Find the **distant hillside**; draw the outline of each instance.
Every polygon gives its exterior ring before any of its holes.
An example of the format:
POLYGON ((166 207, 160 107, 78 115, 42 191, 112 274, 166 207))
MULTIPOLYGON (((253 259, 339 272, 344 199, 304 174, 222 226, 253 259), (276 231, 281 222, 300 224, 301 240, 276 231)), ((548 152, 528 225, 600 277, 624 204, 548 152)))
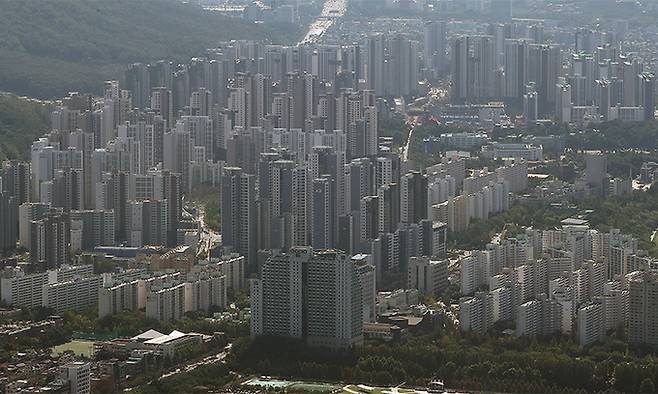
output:
POLYGON ((119 76, 125 65, 132 62, 163 59, 184 60, 199 54, 219 41, 234 39, 268 39, 273 42, 294 42, 302 32, 301 27, 290 24, 256 24, 243 20, 215 15, 193 5, 174 0, 0 0, 0 90, 11 91, 18 94, 39 97, 59 97, 70 91, 97 91, 104 79, 119 76))
POLYGON ((50 104, 46 104, 32 100, 22 99, 10 94, 0 94, 0 162, 6 159, 29 159, 29 147, 33 140, 45 134, 49 128, 49 116, 51 109, 50 104))

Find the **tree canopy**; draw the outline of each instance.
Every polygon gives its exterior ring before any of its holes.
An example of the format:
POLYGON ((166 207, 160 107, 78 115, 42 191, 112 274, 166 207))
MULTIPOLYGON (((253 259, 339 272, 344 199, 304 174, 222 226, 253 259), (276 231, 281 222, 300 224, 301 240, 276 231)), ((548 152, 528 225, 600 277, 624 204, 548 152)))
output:
POLYGON ((49 125, 49 119, 50 105, 28 100, 22 99, 10 94, 0 94, 0 161, 7 159, 26 159, 28 155, 30 145, 34 139, 43 135, 48 131, 49 125))
POLYGON ((581 349, 571 338, 558 336, 546 338, 521 338, 502 336, 497 333, 489 335, 466 335, 441 331, 428 335, 412 337, 404 343, 382 344, 369 341, 363 346, 348 350, 333 350, 309 348, 299 341, 277 338, 242 339, 234 343, 228 366, 239 372, 298 378, 384 385, 424 386, 434 377, 444 380, 447 388, 509 392, 598 392, 612 390, 635 392, 653 389, 653 383, 658 377, 658 366, 655 355, 643 355, 627 347, 624 343, 613 338, 604 344, 581 349))

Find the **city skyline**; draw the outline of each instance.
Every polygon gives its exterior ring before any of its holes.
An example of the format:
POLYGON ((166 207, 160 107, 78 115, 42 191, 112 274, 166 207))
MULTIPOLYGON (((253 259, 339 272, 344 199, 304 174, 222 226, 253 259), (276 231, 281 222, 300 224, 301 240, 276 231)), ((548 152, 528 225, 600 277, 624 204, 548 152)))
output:
MULTIPOLYGON (((656 351, 658 344, 657 141, 655 69, 658 31, 646 20, 658 15, 657 2, 548 2, 541 0, 374 0, 181 2, 166 0, 161 5, 194 15, 209 42, 190 53, 170 46, 161 57, 159 39, 141 37, 142 57, 133 56, 91 89, 82 86, 53 101, 1 94, 0 104, 0 230, 1 360, 0 389, 10 392, 36 390, 81 393, 133 390, 144 392, 175 391, 256 392, 277 387, 285 391, 379 392, 391 387, 410 393, 472 392, 653 391, 658 381, 656 351), (236 32, 213 40, 203 25, 212 21, 254 29, 253 37, 236 32), (295 26, 300 30, 284 39, 279 30, 295 26)), ((97 66, 112 68, 115 64, 99 55, 97 66)))

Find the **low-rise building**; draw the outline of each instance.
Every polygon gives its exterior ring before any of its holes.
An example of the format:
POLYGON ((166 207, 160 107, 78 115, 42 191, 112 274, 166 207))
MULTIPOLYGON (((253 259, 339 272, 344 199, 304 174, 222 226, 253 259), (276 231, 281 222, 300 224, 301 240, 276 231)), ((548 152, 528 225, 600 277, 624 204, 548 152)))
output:
POLYGON ((483 146, 482 151, 483 156, 492 158, 493 159, 506 159, 508 158, 521 159, 529 161, 543 161, 543 147, 528 144, 510 143, 504 143, 494 142, 489 145, 483 146))
POLYGON ((363 327, 363 334, 365 339, 381 340, 386 342, 397 341, 403 338, 407 334, 406 330, 401 328, 396 325, 387 323, 371 322, 364 322, 363 327))
POLYGON ((398 290, 378 292, 377 297, 377 308, 378 314, 391 310, 398 309, 405 309, 412 305, 415 305, 419 303, 419 294, 418 290, 414 289, 402 290, 404 289, 396 289, 398 290))
POLYGON ((130 338, 119 338, 108 341, 101 344, 103 350, 110 354, 122 355, 124 357, 128 357, 128 363, 137 364, 142 360, 144 355, 148 353, 153 353, 167 357, 172 357, 181 350, 191 345, 203 342, 209 340, 209 336, 196 333, 185 333, 175 330, 168 334, 164 334, 152 329, 151 329, 130 338))
POLYGON ((207 336, 196 333, 185 333, 175 330, 168 334, 163 334, 153 330, 149 330, 144 333, 138 335, 132 338, 132 339, 138 343, 137 347, 141 349, 155 351, 166 357, 172 357, 181 350, 195 344, 203 342, 207 336))

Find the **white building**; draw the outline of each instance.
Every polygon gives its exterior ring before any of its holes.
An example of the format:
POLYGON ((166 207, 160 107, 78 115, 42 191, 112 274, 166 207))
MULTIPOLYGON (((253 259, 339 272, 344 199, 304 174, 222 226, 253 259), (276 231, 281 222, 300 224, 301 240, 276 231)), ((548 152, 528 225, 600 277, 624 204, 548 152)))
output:
POLYGON ((450 159, 446 157, 442 157, 442 162, 426 168, 425 172, 430 179, 440 178, 450 176, 455 179, 455 184, 457 189, 461 189, 463 181, 466 175, 466 162, 461 159, 450 159))
POLYGON ((53 309, 56 313, 60 314, 66 310, 74 310, 80 312, 88 308, 97 304, 99 297, 99 291, 102 286, 102 278, 98 275, 86 277, 76 277, 75 279, 49 284, 43 286, 42 306, 53 309))
POLYGON ((537 300, 533 300, 524 303, 519 306, 517 310, 516 330, 515 333, 518 336, 532 336, 539 335, 542 331, 542 319, 541 302, 537 300))
POLYGON ((475 193, 480 191, 491 182, 497 181, 497 177, 496 173, 488 171, 486 167, 481 170, 474 170, 473 174, 463 180, 463 190, 464 194, 468 194, 475 193))
POLYGON ((492 319, 494 323, 498 321, 507 321, 512 320, 513 314, 513 298, 512 289, 509 287, 499 287, 490 291, 492 299, 492 319))
POLYGON ((517 309, 516 334, 518 336, 550 335, 561 331, 563 323, 562 318, 562 306, 556 301, 547 298, 545 294, 539 294, 535 300, 529 301, 519 305, 517 309))
POLYGON ((459 302, 459 314, 460 330, 464 332, 469 331, 473 331, 483 335, 494 323, 493 297, 488 292, 477 292, 474 297, 462 297, 459 302))
POLYGON ((427 257, 410 257, 408 265, 407 288, 416 288, 421 294, 439 296, 444 289, 448 287, 448 260, 442 260, 434 261, 427 257))
POLYGON ((376 269, 373 263, 372 255, 368 254, 358 254, 351 257, 355 265, 356 265, 361 285, 363 309, 363 316, 364 322, 375 322, 377 314, 376 311, 376 301, 377 297, 376 284, 376 269))
POLYGON ((191 310, 191 306, 187 304, 191 299, 191 287, 185 283, 177 283, 166 283, 155 287, 147 294, 146 307, 146 317, 155 319, 159 321, 172 321, 179 320, 187 312, 191 310))
POLYGON ((428 209, 431 210, 431 207, 437 204, 447 201, 451 198, 455 197, 456 193, 456 185, 455 178, 449 175, 445 175, 445 177, 431 180, 428 183, 428 209))
POLYGON ((39 273, 26 274, 22 269, 16 269, 4 272, 5 277, 0 279, 0 292, 2 301, 10 305, 29 308, 43 306, 43 286, 56 283, 69 281, 75 278, 93 276, 93 265, 81 265, 75 266, 63 265, 60 268, 39 273))
POLYGON ((0 291, 2 295, 2 302, 18 307, 33 308, 42 306, 42 290, 43 286, 49 283, 49 272, 25 274, 21 269, 13 277, 0 279, 0 291))
POLYGON ((523 161, 516 161, 496 169, 498 180, 507 182, 509 186, 509 191, 513 193, 518 193, 524 190, 528 187, 528 171, 527 162, 523 161))
POLYGON ((472 294, 480 287, 488 284, 488 281, 491 276, 491 257, 489 251, 472 251, 470 255, 461 259, 460 264, 460 287, 462 296, 472 294))
POLYGON ((560 331, 563 333, 572 333, 575 314, 575 307, 571 292, 571 287, 561 287, 550 293, 552 298, 561 306, 561 326, 560 331))
POLYGON ((420 301, 418 290, 414 289, 398 289, 391 291, 381 291, 377 293, 377 309, 378 313, 381 313, 392 310, 403 310, 408 308, 413 305, 417 305, 420 301))
POLYGON ((605 331, 619 328, 621 325, 625 325, 628 320, 629 314, 629 290, 613 289, 606 289, 603 295, 594 299, 602 305, 605 324, 605 331))
POLYGON ((586 346, 604 339, 605 337, 605 326, 603 305, 596 303, 592 303, 578 308, 578 341, 581 346, 586 346))
POLYGON ((146 284, 144 280, 132 280, 134 281, 120 283, 110 287, 105 287, 100 289, 99 293, 98 310, 99 318, 119 313, 123 311, 133 311, 141 309, 146 306, 146 284))
POLYGON ((190 289, 188 295, 191 295, 191 299, 189 302, 190 310, 197 311, 197 310, 210 311, 211 307, 217 307, 225 309, 227 305, 227 293, 226 276, 209 273, 201 273, 193 276, 195 280, 188 283, 190 289))
POLYGON ((200 343, 208 338, 207 336, 196 333, 185 333, 175 330, 168 334, 164 334, 152 329, 131 338, 133 348, 155 351, 172 358, 177 352, 194 344, 200 343))
POLYGON ((69 392, 72 394, 87 394, 91 393, 91 384, 90 363, 77 361, 64 365, 62 373, 62 379, 69 382, 69 392))
POLYGON ((536 146, 528 144, 508 143, 501 143, 495 142, 482 148, 483 155, 488 156, 494 159, 506 159, 510 158, 517 159, 521 159, 529 161, 543 161, 543 148, 540 146, 536 146))
MULTIPOLYGON (((244 289, 246 281, 245 266, 245 257, 237 254, 223 255, 218 262, 221 272, 226 276, 227 284, 227 288, 237 290, 244 289)), ((216 262, 216 259, 212 258, 211 262, 216 262)))

